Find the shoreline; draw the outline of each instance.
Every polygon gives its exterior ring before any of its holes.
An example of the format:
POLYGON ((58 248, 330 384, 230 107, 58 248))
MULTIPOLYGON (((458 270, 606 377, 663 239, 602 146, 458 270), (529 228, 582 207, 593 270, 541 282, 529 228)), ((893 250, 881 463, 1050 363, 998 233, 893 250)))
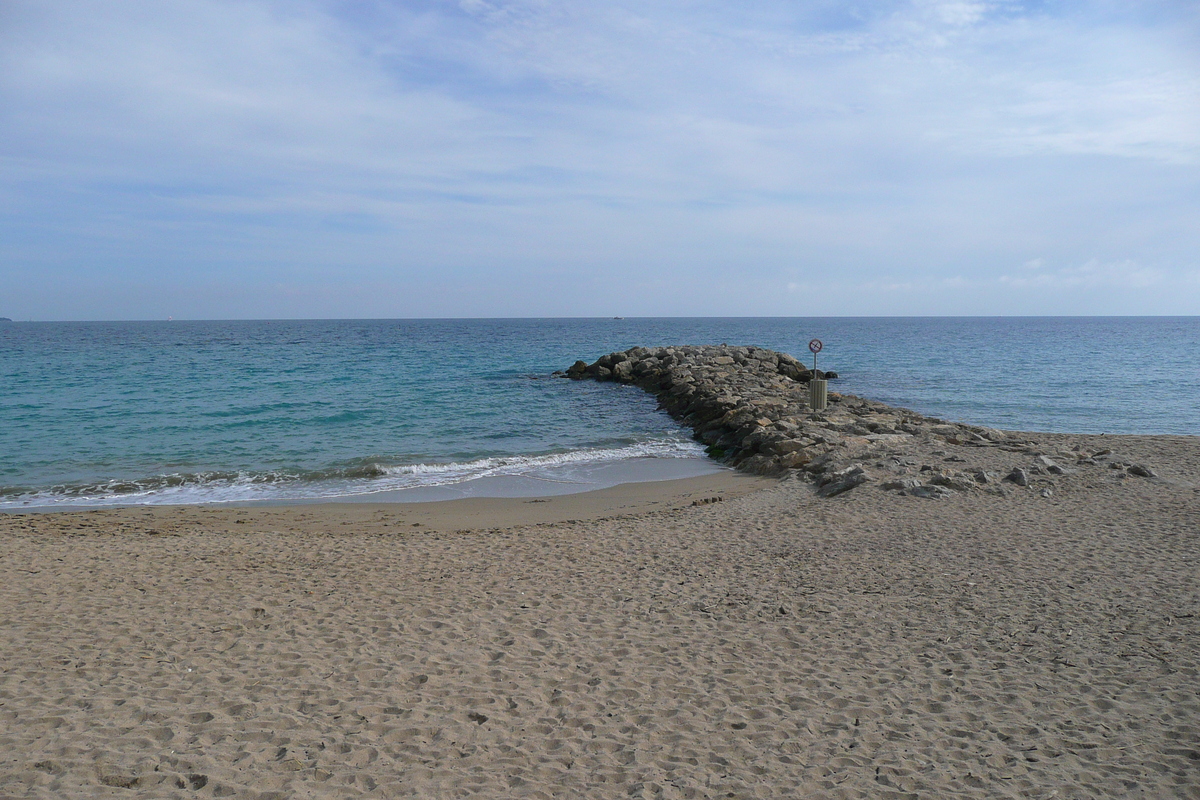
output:
MULTIPOLYGON (((290 519, 343 519, 360 521, 382 513, 434 531, 478 530, 588 521, 616 516, 632 516, 714 502, 762 491, 784 482, 803 484, 810 479, 813 496, 827 497, 829 482, 797 470, 785 476, 760 475, 724 467, 705 459, 706 466, 696 474, 683 463, 700 459, 643 459, 647 462, 678 462, 686 477, 653 477, 663 465, 647 465, 648 471, 632 473, 634 480, 609 483, 591 490, 528 493, 529 484, 505 486, 511 476, 479 479, 443 487, 423 487, 330 498, 175 504, 132 504, 97 507, 37 507, 0 510, 0 533, 6 518, 96 516, 120 524, 137 519, 194 521, 201 515, 208 519, 244 519, 251 517, 290 519)), ((982 452, 976 443, 951 445, 977 462, 987 461, 996 481, 1014 491, 1018 486, 1001 480, 1004 470, 995 470, 996 464, 1021 461, 1012 452, 1040 457, 1053 450, 1061 460, 1083 451, 1108 451, 1125 459, 1121 464, 1153 464, 1161 454, 1169 457, 1174 467, 1165 472, 1148 467, 1149 479, 1183 488, 1191 486, 1200 497, 1200 436, 1173 434, 1076 434, 1023 431, 997 431, 1021 445, 994 453, 982 452)), ((850 460, 831 461, 831 473, 844 472, 847 464, 873 462, 878 469, 885 450, 895 457, 907 450, 937 462, 944 458, 946 442, 937 438, 905 442, 885 441, 885 447, 850 448, 850 460)), ((1040 470, 1035 461, 1030 488, 1051 487, 1062 473, 1040 470)), ((602 465, 609 477, 630 476, 623 461, 602 465)), ((874 482, 903 496, 907 491, 878 480, 878 473, 868 480, 845 487, 845 491, 874 482)), ((1132 476, 1125 470, 1115 472, 1098 476, 1122 481, 1132 476)), ((951 456, 950 468, 968 463, 962 456, 951 456)), ((1067 466, 1070 475, 1079 469, 1067 466)))
POLYGON ((598 491, 622 485, 679 480, 732 471, 702 455, 691 457, 640 457, 565 465, 532 474, 482 476, 456 482, 319 497, 283 497, 259 499, 183 502, 122 502, 73 504, 67 501, 58 504, 1 507, 0 514, 65 513, 132 508, 202 507, 209 508, 262 508, 335 504, 399 504, 443 502, 471 498, 539 498, 598 491))
POLYGON ((549 495, 485 496, 406 501, 329 499, 306 502, 261 502, 246 504, 131 505, 105 508, 33 509, 0 513, 0 534, 8 527, 4 523, 56 517, 69 526, 72 520, 86 520, 89 526, 148 524, 165 526, 165 530, 151 529, 154 536, 194 524, 245 523, 313 524, 356 523, 386 516, 390 525, 428 531, 477 530, 588 521, 619 516, 635 516, 738 497, 773 486, 776 480, 725 470, 691 477, 629 482, 586 491, 549 495))
MULTIPOLYGON (((943 428, 934 435, 864 437, 857 435, 829 439, 819 459, 790 470, 761 471, 729 468, 708 458, 638 458, 583 466, 596 488, 577 489, 578 482, 548 481, 539 477, 499 475, 442 486, 414 487, 326 498, 238 500, 211 503, 30 506, 0 509, 0 523, 7 517, 81 515, 86 513, 191 510, 227 512, 332 509, 406 509, 416 521, 436 521, 440 530, 470 528, 460 520, 480 524, 492 514, 506 527, 596 518, 612 513, 631 515, 672 506, 701 494, 738 496, 772 486, 780 480, 810 480, 820 495, 835 495, 888 477, 863 469, 866 464, 885 467, 878 459, 908 451, 938 452, 936 447, 967 445, 975 461, 995 470, 998 463, 1020 461, 1009 457, 986 456, 983 448, 1045 457, 1045 450, 1056 450, 1059 458, 1073 458, 1082 451, 1112 452, 1126 458, 1121 468, 1143 468, 1165 449, 1171 456, 1200 446, 1200 436, 1184 434, 1049 433, 1032 431, 1006 431, 938 420, 848 395, 835 397, 838 405, 859 405, 873 413, 896 413, 943 428), (955 432, 986 432, 997 441, 957 439, 955 432), (847 469, 857 473, 846 481, 847 469)), ((1200 462, 1193 469, 1185 468, 1170 479, 1200 486, 1200 462)), ((937 474, 953 473, 969 483, 956 489, 977 489, 970 472, 942 468, 937 474)), ((988 474, 994 483, 1004 478, 1008 464, 988 474)), ((914 470, 887 465, 892 473, 909 474, 914 470)), ((828 414, 810 416, 828 425, 828 414)), ((913 486, 899 487, 899 495, 911 493, 913 486)), ((1151 479, 1162 480, 1152 469, 1151 479)), ((1033 473, 1044 472, 1034 463, 1033 473)), ((1053 476, 1062 468, 1056 463, 1053 476)), ((840 407, 833 415, 845 414, 840 407)))

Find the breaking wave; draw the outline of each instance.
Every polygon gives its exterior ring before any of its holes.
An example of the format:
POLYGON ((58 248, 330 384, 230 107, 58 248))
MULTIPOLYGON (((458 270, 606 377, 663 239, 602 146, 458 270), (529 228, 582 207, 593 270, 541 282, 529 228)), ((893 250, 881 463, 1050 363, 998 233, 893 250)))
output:
POLYGON ((453 485, 495 476, 522 476, 560 483, 576 483, 572 468, 643 458, 695 458, 705 454, 701 445, 678 439, 659 439, 617 447, 593 448, 537 455, 485 457, 457 462, 435 463, 388 463, 384 458, 363 459, 315 471, 277 469, 260 471, 205 471, 166 473, 135 479, 121 479, 46 487, 0 486, 0 509, 9 511, 27 508, 68 507, 98 507, 128 505, 182 505, 258 501, 300 501, 344 498, 415 488, 453 485))

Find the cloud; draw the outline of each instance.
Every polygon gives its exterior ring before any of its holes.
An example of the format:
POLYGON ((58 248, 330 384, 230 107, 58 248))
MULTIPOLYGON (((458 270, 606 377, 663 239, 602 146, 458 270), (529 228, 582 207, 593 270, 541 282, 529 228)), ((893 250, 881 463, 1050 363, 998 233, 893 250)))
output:
MULTIPOLYGON (((366 285, 444 293, 449 285, 424 282, 425 270, 453 279, 536 283, 546 273, 597 271, 617 281, 682 279, 716 287, 733 270, 760 284, 805 286, 843 271, 862 276, 861 286, 898 287, 934 281, 963 292, 1037 253, 1046 263, 1085 264, 1101 251, 1171 279, 1200 247, 1194 228, 1200 125, 1198 53, 1172 4, 1141 6, 1136 14, 1089 2, 1058 9, 1008 2, 890 1, 858 7, 839 3, 610 2, 571 4, 543 0, 377 3, 181 0, 175 3, 10 2, 0 28, 0 257, 21 271, 0 293, 16 298, 40 270, 139 277, 166 272, 189 282, 216 276, 265 286, 292 285, 307 298, 323 274, 351 275, 366 285)), ((1049 272, 1059 286, 1098 286, 1100 267, 1090 273, 1049 272)))
POLYGON ((1145 289, 1162 285, 1167 277, 1163 270, 1144 266, 1130 260, 1107 262, 1092 259, 1082 264, 1065 267, 1031 276, 1005 274, 998 277, 1001 284, 1016 288, 1042 287, 1067 288, 1081 287, 1090 288, 1126 289, 1145 289))

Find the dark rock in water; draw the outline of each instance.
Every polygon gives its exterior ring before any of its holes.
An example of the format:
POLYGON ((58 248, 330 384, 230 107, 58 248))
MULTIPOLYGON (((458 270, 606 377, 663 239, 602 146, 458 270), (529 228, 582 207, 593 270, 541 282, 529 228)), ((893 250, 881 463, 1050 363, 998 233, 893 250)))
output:
POLYGON ((824 378, 828 380, 829 379, 837 379, 839 376, 836 371, 828 371, 824 373, 824 378))
POLYGON ((624 360, 614 364, 612 368, 613 378, 623 382, 629 382, 633 376, 633 362, 628 360, 624 360))
POLYGON ((588 365, 583 360, 577 360, 565 373, 568 378, 575 379, 581 379, 586 377, 588 365))

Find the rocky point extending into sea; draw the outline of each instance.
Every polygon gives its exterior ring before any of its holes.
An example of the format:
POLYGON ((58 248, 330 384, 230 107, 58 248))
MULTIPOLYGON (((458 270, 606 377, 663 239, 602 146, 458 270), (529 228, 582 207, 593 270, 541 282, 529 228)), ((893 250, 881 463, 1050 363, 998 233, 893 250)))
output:
MULTIPOLYGON (((605 355, 590 365, 580 360, 559 376, 634 384, 653 394, 672 417, 691 428, 713 458, 747 472, 763 475, 804 477, 813 481, 822 496, 833 496, 869 483, 912 496, 935 498, 972 490, 1003 494, 1014 488, 1032 489, 1050 497, 1058 479, 1091 468, 1102 469, 1108 479, 1154 478, 1154 470, 1094 446, 1073 445, 1066 436, 1015 433, 934 418, 851 395, 829 392, 827 408, 816 412, 809 406, 809 383, 814 373, 789 354, 752 346, 716 346, 638 347, 605 355)), ((818 373, 816 378, 833 377, 834 373, 818 373)))

